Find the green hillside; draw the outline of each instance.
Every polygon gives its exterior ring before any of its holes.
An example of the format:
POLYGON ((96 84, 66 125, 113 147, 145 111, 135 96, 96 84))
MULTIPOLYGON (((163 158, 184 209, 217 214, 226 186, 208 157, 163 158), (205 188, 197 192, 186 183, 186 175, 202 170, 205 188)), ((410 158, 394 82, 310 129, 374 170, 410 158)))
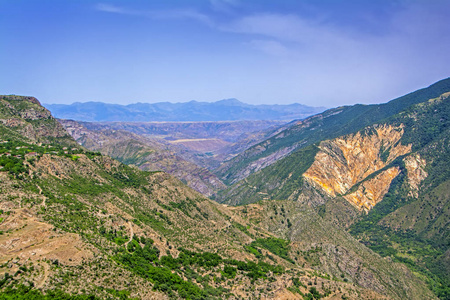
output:
POLYGON ((449 257, 450 235, 450 172, 448 166, 450 162, 450 150, 448 146, 450 141, 450 106, 448 92, 444 97, 414 106, 399 115, 392 118, 390 122, 403 123, 407 126, 402 140, 406 143, 412 143, 413 147, 425 160, 430 162, 426 169, 428 176, 423 182, 417 200, 408 196, 408 192, 401 181, 396 185, 392 187, 380 206, 376 206, 368 215, 352 225, 350 231, 355 237, 359 238, 367 245, 381 254, 394 256, 397 261, 403 262, 414 270, 423 274, 428 277, 429 283, 436 294, 442 299, 450 299, 450 262, 449 257))
MULTIPOLYGON (((444 93, 450 91, 450 77, 436 83, 428 87, 411 93, 393 100, 384 104, 376 105, 359 105, 339 107, 328 110, 323 113, 310 117, 287 129, 265 141, 253 146, 231 160, 225 163, 215 171, 228 185, 246 177, 247 172, 252 172, 252 163, 257 165, 263 160, 268 158, 276 153, 285 151, 289 152, 301 149, 309 145, 317 143, 325 139, 330 139, 357 131, 396 114, 406 109, 412 105, 420 103, 439 96, 444 93)), ((276 158, 273 162, 277 162, 276 158)))
MULTIPOLYGON (((4 297, 43 297, 52 291, 57 298, 79 293, 104 298, 180 298, 195 299, 240 297, 232 294, 256 295, 263 293, 269 295, 275 292, 268 283, 284 278, 287 282, 296 267, 282 258, 270 260, 253 254, 247 248, 253 237, 263 238, 272 237, 270 233, 258 230, 250 224, 235 217, 231 211, 209 200, 163 172, 145 172, 127 166, 99 153, 87 151, 80 147, 66 147, 75 142, 63 131, 63 145, 53 141, 46 143, 42 142, 46 137, 9 134, 37 124, 41 128, 41 123, 22 118, 15 114, 3 115, 4 120, 19 120, 20 127, 6 128, 1 137, 0 150, 0 243, 3 247, 0 264, 0 288, 5 292, 4 297), (246 285, 256 281, 265 288, 254 291, 243 291, 246 285), (36 292, 29 287, 37 287, 41 292, 36 292)), ((4 101, 19 112, 21 107, 38 110, 35 103, 26 98, 15 97, 4 101)), ((61 126, 49 116, 46 120, 46 131, 59 132, 61 126)))
MULTIPOLYGON (((442 299, 449 299, 450 295, 449 226, 450 222, 449 201, 450 196, 449 191, 450 174, 448 166, 450 162, 450 119, 449 79, 436 84, 427 89, 413 93, 380 106, 373 106, 364 115, 353 114, 344 126, 325 128, 320 132, 348 132, 352 128, 357 129, 366 124, 377 120, 376 124, 332 140, 318 142, 313 145, 303 147, 284 158, 224 190, 218 197, 219 201, 235 205, 253 203, 263 200, 291 200, 312 206, 321 217, 344 228, 349 228, 349 232, 367 246, 381 255, 406 264, 412 270, 424 278, 436 295, 442 299), (378 164, 392 156, 395 147, 404 147, 406 154, 400 155, 387 164, 356 183, 344 193, 334 197, 309 180, 305 179, 304 173, 312 167, 320 150, 324 156, 330 150, 337 158, 343 153, 334 144, 359 137, 362 149, 366 156, 373 152, 373 148, 364 149, 363 138, 374 139, 379 128, 385 128, 390 126, 401 133, 401 138, 396 144, 385 149, 381 144, 378 164), (365 214, 345 202, 344 198, 360 189, 365 190, 370 183, 376 182, 377 176, 391 168, 398 168, 399 174, 391 182, 381 183, 390 188, 381 201, 365 214), (419 158, 424 161, 426 176, 413 188, 410 176, 415 176, 406 164, 419 158), (441 91, 446 92, 425 101, 421 98, 441 91)), ((332 183, 340 178, 328 178, 332 183)), ((361 109, 365 106, 355 106, 355 110, 361 109)), ((331 173, 322 176, 330 177, 331 173)), ((362 164, 359 168, 365 168, 362 164)))

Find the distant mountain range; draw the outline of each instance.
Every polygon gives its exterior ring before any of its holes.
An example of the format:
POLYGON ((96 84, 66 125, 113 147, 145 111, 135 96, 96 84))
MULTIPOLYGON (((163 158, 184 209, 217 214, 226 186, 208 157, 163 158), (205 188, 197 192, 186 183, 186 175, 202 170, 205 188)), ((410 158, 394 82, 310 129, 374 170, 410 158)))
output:
POLYGON ((302 119, 325 110, 323 107, 312 107, 300 104, 278 105, 256 105, 246 104, 236 99, 227 99, 211 103, 205 102, 192 101, 184 103, 172 103, 168 102, 152 103, 138 103, 126 105, 112 104, 100 102, 88 102, 84 103, 78 102, 69 105, 63 104, 43 104, 56 118, 77 120, 82 121, 126 121, 130 122, 139 121, 221 121, 248 120, 287 120, 302 119))

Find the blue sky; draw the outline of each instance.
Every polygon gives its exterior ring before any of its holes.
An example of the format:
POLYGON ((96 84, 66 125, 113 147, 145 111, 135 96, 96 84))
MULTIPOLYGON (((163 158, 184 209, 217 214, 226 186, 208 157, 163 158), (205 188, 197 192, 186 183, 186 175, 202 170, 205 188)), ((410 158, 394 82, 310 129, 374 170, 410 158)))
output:
POLYGON ((196 0, 162 1, 22 0, 0 0, 0 94, 32 95, 45 103, 63 103, 100 101, 112 103, 210 101, 233 98, 252 104, 284 104, 297 102, 309 105, 331 107, 346 104, 384 102, 450 76, 450 1, 432 0, 400 0, 396 1, 366 0, 196 0))

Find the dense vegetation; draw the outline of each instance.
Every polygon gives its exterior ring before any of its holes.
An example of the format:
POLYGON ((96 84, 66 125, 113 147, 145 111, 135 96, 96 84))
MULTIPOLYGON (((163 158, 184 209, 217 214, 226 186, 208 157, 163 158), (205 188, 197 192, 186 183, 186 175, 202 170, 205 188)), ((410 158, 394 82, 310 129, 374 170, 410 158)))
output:
POLYGON ((45 154, 67 157, 73 160, 77 160, 79 158, 78 154, 84 154, 90 157, 101 155, 99 153, 86 151, 80 148, 70 148, 55 144, 38 145, 12 139, 8 140, 0 141, 0 171, 5 171, 17 178, 22 178, 24 174, 28 169, 27 164, 31 164, 40 157, 45 154))
POLYGON ((252 247, 260 247, 268 250, 274 254, 275 254, 295 264, 295 263, 289 256, 290 247, 289 245, 289 241, 277 238, 269 237, 271 238, 258 238, 254 241, 251 244, 252 247))
POLYGON ((202 299, 220 296, 225 296, 229 294, 228 290, 224 288, 213 288, 210 283, 219 283, 223 281, 234 279, 238 273, 250 278, 252 282, 260 278, 267 279, 285 272, 281 266, 276 266, 259 261, 258 263, 240 261, 229 259, 224 259, 219 255, 215 253, 190 251, 182 248, 178 249, 180 252, 177 258, 167 255, 159 257, 159 250, 152 246, 153 242, 151 239, 139 238, 136 237, 128 244, 127 249, 121 248, 114 257, 117 261, 126 266, 139 275, 152 281, 155 289, 165 292, 170 296, 178 295, 183 298, 192 299, 202 299), (202 277, 201 273, 207 274, 202 277))
MULTIPOLYGON (((45 294, 38 290, 31 288, 33 287, 20 286, 13 288, 9 287, 9 288, 3 290, 0 294, 0 300, 99 300, 102 298, 99 298, 94 295, 71 295, 64 292, 60 290, 53 290, 49 291, 45 294)), ((122 299, 128 299, 128 297, 122 297, 122 299)))

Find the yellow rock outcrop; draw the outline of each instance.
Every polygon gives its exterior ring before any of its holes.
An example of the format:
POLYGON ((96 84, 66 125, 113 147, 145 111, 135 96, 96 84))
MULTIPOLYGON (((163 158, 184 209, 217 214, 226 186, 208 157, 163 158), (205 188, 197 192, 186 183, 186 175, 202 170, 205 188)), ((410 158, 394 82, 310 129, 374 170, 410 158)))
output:
POLYGON ((314 164, 303 174, 304 178, 333 197, 341 195, 351 203, 360 209, 370 209, 381 200, 388 190, 392 181, 400 172, 399 168, 395 167, 385 170, 373 178, 362 183, 354 193, 344 195, 354 186, 375 172, 380 170, 388 165, 396 158, 411 152, 411 145, 403 145, 399 142, 404 132, 403 126, 381 125, 375 125, 364 131, 320 143, 320 151, 316 154, 314 164))
POLYGON ((365 181, 360 184, 355 192, 343 196, 345 199, 357 207, 366 211, 372 209, 378 202, 382 200, 383 196, 388 192, 390 185, 392 181, 400 172, 399 167, 392 167, 378 174, 373 178, 365 181))

